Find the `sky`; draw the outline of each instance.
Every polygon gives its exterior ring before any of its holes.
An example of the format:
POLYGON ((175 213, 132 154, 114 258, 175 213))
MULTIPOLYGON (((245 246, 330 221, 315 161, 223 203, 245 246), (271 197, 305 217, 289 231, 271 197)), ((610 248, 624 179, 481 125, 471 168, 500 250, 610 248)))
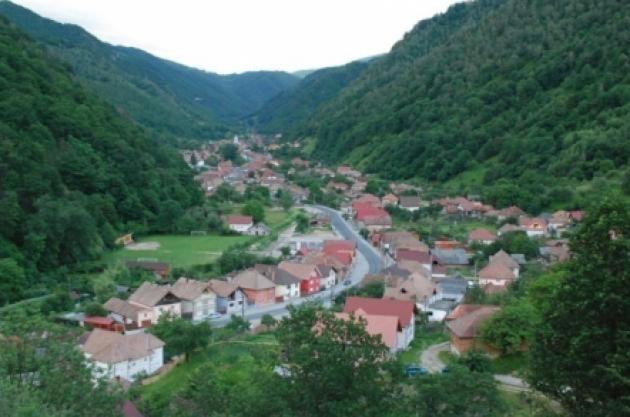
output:
POLYGON ((274 70, 293 71, 339 65, 358 59, 384 53, 419 21, 445 11, 448 6, 462 0, 169 0, 11 0, 16 3, 28 8, 43 16, 60 22, 77 24, 107 43, 140 48, 157 56, 202 69, 223 74, 256 70, 274 70))

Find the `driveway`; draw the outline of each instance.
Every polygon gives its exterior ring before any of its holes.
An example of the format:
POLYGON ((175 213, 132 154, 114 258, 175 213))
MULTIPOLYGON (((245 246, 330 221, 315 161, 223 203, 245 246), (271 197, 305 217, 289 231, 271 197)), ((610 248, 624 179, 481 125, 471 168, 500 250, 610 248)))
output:
MULTIPOLYGON (((439 352, 450 351, 450 342, 445 342, 429 346, 426 350, 421 353, 421 365, 431 373, 437 373, 442 371, 446 366, 439 357, 439 352)), ((501 389, 508 391, 518 392, 531 391, 530 387, 526 381, 522 379, 512 375, 495 374, 494 378, 498 383, 501 389)))

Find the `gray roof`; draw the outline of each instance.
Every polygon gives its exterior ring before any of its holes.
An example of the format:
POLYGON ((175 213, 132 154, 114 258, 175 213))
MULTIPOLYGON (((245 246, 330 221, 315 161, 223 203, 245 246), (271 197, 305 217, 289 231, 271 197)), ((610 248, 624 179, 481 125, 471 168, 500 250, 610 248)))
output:
POLYGON ((300 279, 294 276, 285 270, 277 268, 271 280, 278 285, 291 285, 300 283, 300 279))
POLYGON ((469 256, 464 249, 458 248, 454 249, 432 249, 431 252, 439 261, 441 263, 447 265, 468 265, 469 261, 469 256))
POLYGON ((381 275, 389 276, 388 275, 404 278, 410 277, 409 276, 411 275, 411 271, 405 268, 403 268, 397 264, 395 264, 386 268, 381 271, 381 275))
POLYGON ((511 258, 515 260, 519 265, 522 265, 526 263, 526 259, 524 254, 510 254, 511 258))
POLYGON ((466 291, 468 285, 466 280, 452 277, 448 277, 446 278, 438 279, 437 282, 438 287, 444 292, 451 294, 464 294, 466 291))

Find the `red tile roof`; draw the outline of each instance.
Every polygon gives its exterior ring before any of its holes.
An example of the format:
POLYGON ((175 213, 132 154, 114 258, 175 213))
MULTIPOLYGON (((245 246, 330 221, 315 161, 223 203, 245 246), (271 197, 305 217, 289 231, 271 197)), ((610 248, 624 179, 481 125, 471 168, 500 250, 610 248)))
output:
POLYGON ((228 216, 228 224, 235 225, 244 225, 251 224, 253 223, 253 219, 251 216, 235 215, 232 215, 228 216))
POLYGON ((417 262, 423 264, 429 264, 433 262, 433 257, 429 253, 404 249, 400 249, 396 251, 396 260, 399 261, 408 260, 417 262))
POLYGON ((468 240, 471 241, 495 241, 497 238, 495 234, 495 233, 483 228, 478 228, 471 231, 468 236, 468 240))
POLYGON ((409 301, 403 301, 387 299, 383 299, 359 297, 352 296, 347 298, 344 307, 344 312, 349 313, 354 312, 360 309, 371 315, 392 316, 397 316, 401 327, 405 327, 411 323, 413 316, 415 306, 413 302, 409 301))

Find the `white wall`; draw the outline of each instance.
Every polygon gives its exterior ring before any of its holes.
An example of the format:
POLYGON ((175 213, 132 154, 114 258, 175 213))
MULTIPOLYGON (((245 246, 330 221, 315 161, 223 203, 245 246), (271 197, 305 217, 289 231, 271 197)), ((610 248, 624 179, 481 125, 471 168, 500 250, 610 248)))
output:
MULTIPOLYGON (((118 377, 133 381, 138 374, 145 374, 149 375, 158 371, 163 365, 163 348, 161 347, 152 351, 151 354, 145 357, 113 364, 108 364, 96 361, 91 361, 94 365, 94 377, 105 377, 109 378, 118 377)), ((87 356, 89 360, 89 355, 85 355, 87 356)))

